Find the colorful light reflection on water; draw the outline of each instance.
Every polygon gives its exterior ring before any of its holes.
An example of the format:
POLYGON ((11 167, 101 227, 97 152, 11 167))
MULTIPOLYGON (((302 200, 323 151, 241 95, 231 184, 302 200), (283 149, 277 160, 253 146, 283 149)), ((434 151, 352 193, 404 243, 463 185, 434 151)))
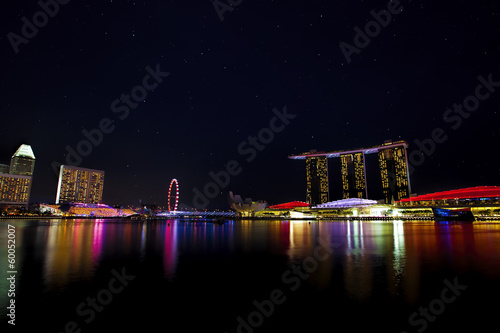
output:
MULTIPOLYGON (((29 290, 35 305, 37 296, 64 295, 77 285, 89 286, 99 283, 101 275, 107 276, 109 267, 124 265, 137 268, 136 274, 146 274, 160 289, 171 284, 182 286, 184 281, 191 281, 189 274, 199 274, 195 263, 214 262, 215 267, 230 266, 222 273, 216 270, 204 274, 222 274, 218 277, 222 282, 231 271, 232 265, 246 274, 260 268, 260 262, 273 269, 257 273, 248 280, 243 274, 240 281, 246 285, 255 279, 257 284, 267 280, 279 282, 280 274, 293 265, 299 265, 312 254, 320 238, 337 245, 329 259, 319 263, 317 271, 310 275, 306 283, 311 290, 330 292, 334 289, 355 304, 364 304, 382 296, 410 307, 419 305, 423 295, 429 288, 425 281, 442 271, 464 276, 474 274, 489 281, 500 280, 500 223, 449 223, 388 221, 344 221, 328 222, 306 221, 227 221, 221 225, 205 221, 182 221, 76 220, 29 221, 13 220, 7 222, 16 225, 18 276, 18 291, 29 290)), ((6 267, 6 227, 0 230, 0 263, 6 267)), ((7 284, 3 276, 0 282, 0 314, 5 314, 7 284)), ((216 285, 209 288, 224 288, 225 284, 214 277, 216 285)), ((241 278, 236 273, 232 279, 241 278)), ((274 286, 278 282, 268 282, 274 286)))

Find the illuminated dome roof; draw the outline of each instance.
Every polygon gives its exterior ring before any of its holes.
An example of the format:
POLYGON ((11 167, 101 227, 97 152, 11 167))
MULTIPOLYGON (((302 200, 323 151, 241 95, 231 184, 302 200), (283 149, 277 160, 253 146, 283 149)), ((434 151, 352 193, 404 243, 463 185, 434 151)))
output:
POLYGON ((274 209, 292 209, 298 207, 309 207, 309 204, 305 202, 299 201, 292 201, 294 202, 289 202, 275 205, 269 206, 269 208, 274 209))
POLYGON ((330 209, 341 208, 362 207, 370 206, 373 205, 377 204, 377 201, 373 200, 365 199, 354 198, 350 198, 348 199, 338 200, 325 203, 316 206, 313 208, 326 208, 330 209))

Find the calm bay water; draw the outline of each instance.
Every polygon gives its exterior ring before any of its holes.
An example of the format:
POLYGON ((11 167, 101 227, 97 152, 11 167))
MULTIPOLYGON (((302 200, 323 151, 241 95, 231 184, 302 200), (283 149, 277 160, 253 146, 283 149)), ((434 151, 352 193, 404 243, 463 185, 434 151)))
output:
POLYGON ((8 305, 7 224, 16 226, 16 330, 34 329, 38 332, 165 331, 245 332, 300 331, 457 332, 469 327, 482 331, 496 322, 500 291, 500 223, 487 222, 463 223, 408 222, 272 221, 229 221, 221 225, 200 221, 135 221, 118 220, 0 220, 0 315, 5 326, 8 305))

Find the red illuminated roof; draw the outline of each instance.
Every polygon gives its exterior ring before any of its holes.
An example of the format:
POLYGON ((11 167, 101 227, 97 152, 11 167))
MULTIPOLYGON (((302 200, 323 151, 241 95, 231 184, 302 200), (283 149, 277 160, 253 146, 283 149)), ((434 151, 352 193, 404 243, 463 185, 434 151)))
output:
POLYGON ((297 201, 292 201, 294 202, 289 202, 281 204, 273 205, 274 206, 269 206, 269 208, 274 209, 292 209, 298 207, 309 207, 309 204, 305 202, 297 201))
POLYGON ((422 201, 441 200, 466 199, 483 198, 500 197, 500 186, 480 186, 478 187, 473 187, 455 190, 446 191, 427 194, 409 198, 406 198, 399 201, 400 202, 422 201))

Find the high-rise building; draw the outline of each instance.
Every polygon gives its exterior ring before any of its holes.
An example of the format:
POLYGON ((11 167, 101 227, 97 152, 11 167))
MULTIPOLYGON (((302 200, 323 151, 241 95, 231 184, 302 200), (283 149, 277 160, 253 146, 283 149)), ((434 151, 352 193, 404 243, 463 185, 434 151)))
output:
POLYGON ((367 192, 365 170, 365 161, 363 152, 355 152, 357 153, 345 154, 340 155, 341 159, 341 169, 343 189, 343 199, 354 198, 367 198, 367 192))
POLYGON ((32 149, 30 145, 22 144, 17 150, 11 159, 10 170, 10 174, 17 175, 32 176, 33 174, 35 163, 35 157, 33 153, 32 149))
POLYGON ((32 182, 32 177, 34 169, 35 159, 31 146, 24 144, 22 144, 12 157, 10 166, 3 164, 0 165, 0 203, 10 205, 21 205, 28 206, 32 182))
POLYGON ((307 202, 312 205, 318 203, 324 203, 328 193, 327 158, 340 158, 343 193, 343 199, 354 198, 364 199, 368 197, 366 175, 365 155, 378 153, 378 158, 382 181, 382 189, 385 203, 391 203, 409 197, 411 192, 407 155, 407 149, 408 145, 405 141, 401 140, 396 142, 388 141, 381 145, 352 150, 320 152, 314 150, 301 154, 288 156, 290 159, 301 160, 306 160, 307 182, 307 202))
POLYGON ((10 172, 10 166, 5 164, 0 164, 0 174, 9 174, 10 172))
POLYGON ((380 170, 381 172, 382 186, 385 203, 389 204, 404 198, 408 198, 411 192, 408 169, 407 154, 407 144, 406 144, 384 149, 380 149, 378 153, 380 170))
POLYGON ((10 205, 22 205, 27 206, 29 202, 32 180, 32 176, 27 176, 4 174, 0 174, 0 203, 10 205))
POLYGON ((328 202, 328 173, 327 158, 322 156, 320 157, 307 157, 306 160, 307 191, 306 196, 306 201, 312 206, 328 202))
POLYGON ((65 165, 61 165, 56 200, 56 204, 73 202, 86 203, 101 203, 104 183, 104 171, 83 168, 65 165))

